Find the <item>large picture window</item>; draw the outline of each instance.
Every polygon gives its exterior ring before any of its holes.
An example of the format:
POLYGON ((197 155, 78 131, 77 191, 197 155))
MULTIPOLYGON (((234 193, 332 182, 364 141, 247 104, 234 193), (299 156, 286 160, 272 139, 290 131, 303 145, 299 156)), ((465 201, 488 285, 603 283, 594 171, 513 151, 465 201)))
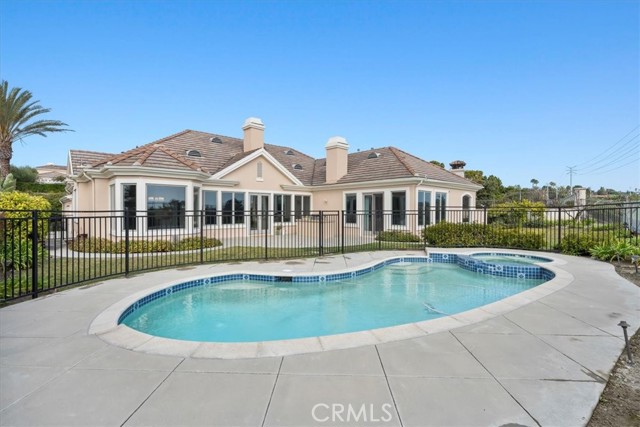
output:
POLYGON ((274 222, 291 222, 291 195, 276 194, 274 197, 274 206, 275 210, 274 215, 274 222))
POLYGON ((403 226, 406 225, 406 192, 402 191, 403 192, 392 192, 392 225, 399 225, 403 226))
POLYGON ((431 191, 418 191, 418 225, 422 226, 431 225, 431 191))
POLYGON ((295 219, 300 219, 305 216, 310 216, 310 196, 306 196, 296 195, 294 199, 294 205, 295 219))
POLYGON ((348 224, 357 224, 357 198, 356 194, 345 194, 345 205, 346 215, 345 222, 348 224))
POLYGON ((217 205, 217 191, 203 191, 204 211, 204 225, 213 225, 217 224, 217 212, 218 214, 217 205))
POLYGON ((185 222, 185 199, 186 187, 180 186, 152 185, 150 183, 147 187, 147 201, 148 229, 179 228, 184 228, 185 222))
POLYGON ((435 197, 436 195, 435 204, 435 222, 438 223, 446 220, 446 212, 447 194, 442 192, 436 192, 435 197))
POLYGON ((222 224, 244 224, 244 203, 245 197, 244 193, 232 192, 222 192, 222 224))
POLYGON ((123 196, 123 209, 125 218, 124 221, 124 228, 130 230, 136 230, 137 217, 137 188, 135 184, 122 184, 123 196))

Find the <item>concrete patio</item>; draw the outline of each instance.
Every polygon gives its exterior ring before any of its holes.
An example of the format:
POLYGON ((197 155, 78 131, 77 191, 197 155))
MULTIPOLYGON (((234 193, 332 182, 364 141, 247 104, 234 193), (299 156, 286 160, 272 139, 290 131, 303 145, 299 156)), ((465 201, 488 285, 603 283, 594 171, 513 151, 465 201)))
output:
MULTIPOLYGON (((7 426, 329 426, 355 425, 406 426, 494 426, 505 425, 580 426, 586 423, 624 346, 619 320, 630 322, 632 334, 640 323, 640 288, 619 277, 610 265, 590 260, 553 254, 558 267, 574 277, 569 285, 524 306, 479 322, 418 338, 338 350, 274 357, 228 360, 156 355, 118 348, 87 332, 91 323, 104 310, 129 295, 163 283, 198 275, 222 273, 233 270, 269 272, 294 271, 336 271, 407 252, 380 252, 281 262, 208 265, 153 272, 72 289, 0 309, 0 425, 7 426)), ((459 253, 481 251, 455 250, 459 253)))

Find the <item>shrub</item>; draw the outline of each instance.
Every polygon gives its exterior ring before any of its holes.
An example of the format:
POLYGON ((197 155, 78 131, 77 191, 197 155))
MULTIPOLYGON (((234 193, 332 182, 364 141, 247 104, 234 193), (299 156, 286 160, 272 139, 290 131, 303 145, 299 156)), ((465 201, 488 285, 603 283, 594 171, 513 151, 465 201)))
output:
POLYGON ((380 241, 391 242, 415 242, 417 243, 421 241, 419 237, 412 233, 405 231, 393 230, 388 231, 382 231, 376 236, 376 240, 380 241))
POLYGON ((632 255, 640 255, 640 246, 632 244, 632 243, 626 240, 617 240, 612 242, 600 245, 597 245, 590 249, 590 253, 594 258, 606 261, 611 261, 615 260, 620 261, 630 259, 632 255))
POLYGON ((544 247, 544 238, 540 235, 525 233, 493 225, 471 224, 457 224, 443 222, 424 228, 423 237, 427 243, 434 246, 453 247, 466 247, 483 246, 528 249, 532 250, 536 249, 540 249, 544 247))
MULTIPOLYGON (((24 239, 20 240, 14 240, 5 243, 5 245, 0 250, 0 267, 3 269, 11 269, 20 270, 30 268, 33 264, 32 252, 33 244, 32 239, 24 239)), ((47 252, 42 246, 38 245, 38 250, 37 257, 39 258, 47 256, 47 252)))
POLYGON ((496 205, 488 210, 488 223, 493 224, 502 224, 514 226, 518 225, 522 225, 526 223, 537 224, 542 224, 544 220, 545 205, 540 202, 533 202, 526 200, 518 202, 509 202, 496 205))
MULTIPOLYGON (((187 250, 195 250, 201 248, 201 242, 199 237, 192 237, 190 238, 186 238, 182 240, 175 245, 174 250, 182 251, 187 250)), ((203 238, 202 243, 202 248, 211 248, 220 246, 223 244, 220 240, 213 238, 203 238)))
POLYGON ((597 245, 592 236, 588 234, 568 234, 563 236, 559 244, 556 245, 556 249, 565 254, 583 256, 590 255, 590 249, 597 245))
MULTIPOLYGON (((2 221, 6 228, 6 233, 13 240, 26 240, 30 238, 32 231, 31 211, 36 210, 40 219, 45 219, 49 217, 51 206, 47 200, 41 197, 28 194, 16 191, 10 192, 0 192, 0 214, 3 218, 12 219, 15 221, 2 221)), ((38 225, 38 233, 40 237, 46 235, 48 231, 48 221, 40 221, 38 225)))
POLYGON ((72 250, 79 252, 102 253, 113 253, 116 245, 111 241, 107 239, 101 238, 78 238, 69 243, 68 247, 72 250))

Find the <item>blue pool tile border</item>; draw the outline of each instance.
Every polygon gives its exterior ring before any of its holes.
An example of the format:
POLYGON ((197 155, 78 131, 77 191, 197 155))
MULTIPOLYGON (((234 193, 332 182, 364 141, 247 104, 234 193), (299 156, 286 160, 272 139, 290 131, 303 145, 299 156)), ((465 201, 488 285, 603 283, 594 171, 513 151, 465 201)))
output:
MULTIPOLYGON (((200 286, 209 286, 229 281, 239 280, 275 282, 318 283, 343 280, 358 277, 378 270, 386 266, 401 263, 434 263, 455 264, 463 269, 481 274, 521 279, 535 279, 548 281, 554 278, 555 274, 549 270, 537 265, 527 265, 517 266, 491 263, 476 259, 471 255, 510 256, 518 256, 514 254, 491 252, 483 252, 470 255, 465 255, 449 253, 430 253, 426 256, 395 257, 380 262, 372 266, 354 271, 341 273, 310 275, 290 275, 230 274, 205 278, 196 279, 171 286, 152 293, 135 302, 122 312, 117 323, 121 324, 126 317, 148 303, 180 291, 200 286)), ((543 262, 553 261, 547 258, 526 255, 521 257, 526 257, 543 262)))

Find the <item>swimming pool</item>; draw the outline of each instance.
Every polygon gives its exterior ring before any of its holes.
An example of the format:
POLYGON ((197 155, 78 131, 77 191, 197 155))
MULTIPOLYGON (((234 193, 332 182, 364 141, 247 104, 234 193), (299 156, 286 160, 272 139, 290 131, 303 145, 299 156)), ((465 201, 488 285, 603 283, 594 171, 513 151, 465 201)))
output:
POLYGON ((118 322, 141 332, 160 337, 203 342, 253 342, 321 336, 374 329, 439 318, 491 303, 534 287, 552 278, 553 273, 538 266, 511 267, 488 263, 466 256, 451 254, 433 254, 429 257, 399 258, 390 259, 365 269, 340 274, 299 276, 273 276, 246 274, 237 274, 200 279, 175 285, 148 295, 130 306, 122 314, 118 322))

